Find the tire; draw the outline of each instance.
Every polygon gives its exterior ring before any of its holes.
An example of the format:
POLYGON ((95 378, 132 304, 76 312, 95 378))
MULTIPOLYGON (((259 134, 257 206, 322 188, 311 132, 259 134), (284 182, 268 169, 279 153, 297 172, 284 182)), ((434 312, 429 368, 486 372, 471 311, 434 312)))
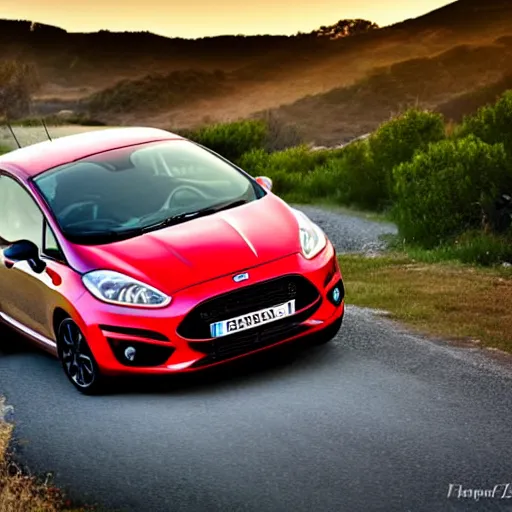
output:
POLYGON ((323 345, 328 343, 334 339, 340 330, 343 322, 343 314, 339 319, 329 326, 324 330, 316 335, 313 342, 314 345, 323 345))
POLYGON ((59 325, 57 332, 57 341, 58 355, 63 369, 68 379, 79 392, 86 395, 97 395, 106 391, 106 379, 102 374, 82 332, 76 323, 70 318, 65 318, 59 325))

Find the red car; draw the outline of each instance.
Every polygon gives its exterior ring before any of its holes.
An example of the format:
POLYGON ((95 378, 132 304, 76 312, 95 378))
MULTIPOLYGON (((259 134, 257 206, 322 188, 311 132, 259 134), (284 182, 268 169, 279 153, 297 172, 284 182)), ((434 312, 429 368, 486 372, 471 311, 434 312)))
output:
POLYGON ((326 343, 340 330, 344 313, 344 286, 333 246, 316 224, 272 193, 270 178, 255 178, 211 150, 166 131, 149 128, 115 128, 69 136, 25 147, 0 156, 0 319, 58 357, 69 380, 84 394, 99 393, 110 376, 132 374, 165 374, 197 370, 225 362, 303 337, 326 343))

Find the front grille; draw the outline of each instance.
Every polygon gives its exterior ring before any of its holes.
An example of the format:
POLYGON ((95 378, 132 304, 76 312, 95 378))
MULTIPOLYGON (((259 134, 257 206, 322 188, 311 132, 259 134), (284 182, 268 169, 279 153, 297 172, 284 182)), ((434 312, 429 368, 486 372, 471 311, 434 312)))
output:
POLYGON ((195 366, 201 366, 217 362, 251 352, 280 342, 292 337, 297 336, 308 331, 310 328, 302 323, 307 319, 320 307, 321 299, 318 299, 314 304, 307 308, 297 315, 255 328, 215 339, 205 342, 188 342, 191 348, 208 356, 202 359, 195 364, 195 366))
POLYGON ((211 339, 210 324, 216 322, 232 318, 284 303, 295 298, 295 307, 298 312, 312 305, 320 298, 320 294, 314 285, 304 277, 297 275, 288 275, 252 285, 246 286, 237 290, 229 292, 208 300, 195 307, 182 321, 177 330, 179 335, 190 340, 211 339))

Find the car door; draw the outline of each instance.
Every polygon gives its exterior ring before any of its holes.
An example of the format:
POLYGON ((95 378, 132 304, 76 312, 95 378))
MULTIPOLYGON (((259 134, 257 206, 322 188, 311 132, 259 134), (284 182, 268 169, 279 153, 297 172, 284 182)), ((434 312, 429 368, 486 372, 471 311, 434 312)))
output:
POLYGON ((33 271, 28 262, 17 262, 12 266, 6 263, 3 257, 3 250, 16 240, 29 240, 37 245, 41 252, 45 238, 52 237, 42 212, 28 191, 22 184, 11 177, 0 173, 0 312, 7 321, 45 336, 48 336, 48 313, 47 300, 52 281, 49 275, 45 272, 39 274, 33 271))

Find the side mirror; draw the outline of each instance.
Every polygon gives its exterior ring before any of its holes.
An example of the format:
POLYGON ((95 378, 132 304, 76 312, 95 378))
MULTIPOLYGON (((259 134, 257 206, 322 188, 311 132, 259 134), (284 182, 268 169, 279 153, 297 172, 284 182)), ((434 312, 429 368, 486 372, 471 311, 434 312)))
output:
POLYGON ((32 242, 28 240, 20 240, 12 244, 3 251, 3 255, 6 261, 6 265, 9 269, 15 262, 27 261, 34 272, 41 273, 45 270, 46 266, 45 262, 41 260, 38 247, 32 242))
POLYGON ((259 184, 265 188, 270 191, 272 190, 273 183, 271 179, 269 177, 263 176, 259 176, 255 178, 258 183, 259 184))

